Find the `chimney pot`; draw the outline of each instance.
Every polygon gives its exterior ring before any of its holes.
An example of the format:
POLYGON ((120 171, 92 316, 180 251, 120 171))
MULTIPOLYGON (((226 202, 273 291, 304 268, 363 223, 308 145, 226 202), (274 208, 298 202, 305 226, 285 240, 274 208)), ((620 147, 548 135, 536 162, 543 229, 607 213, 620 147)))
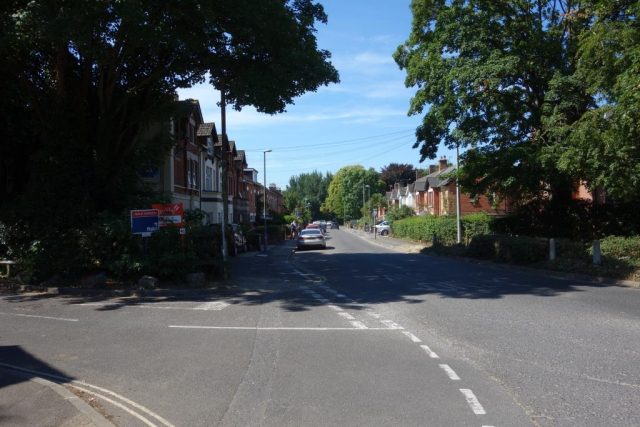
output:
POLYGON ((447 160, 445 156, 443 156, 439 161, 439 171, 441 171, 447 168, 447 160))

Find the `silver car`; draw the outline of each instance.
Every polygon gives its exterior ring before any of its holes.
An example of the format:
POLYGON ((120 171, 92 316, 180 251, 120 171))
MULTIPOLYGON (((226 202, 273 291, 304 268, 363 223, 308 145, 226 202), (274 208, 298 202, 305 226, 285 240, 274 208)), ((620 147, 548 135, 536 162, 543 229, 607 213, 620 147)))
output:
POLYGON ((317 247, 326 248, 326 240, 324 235, 320 229, 306 229, 300 232, 297 242, 297 249, 300 250, 307 247, 317 247))

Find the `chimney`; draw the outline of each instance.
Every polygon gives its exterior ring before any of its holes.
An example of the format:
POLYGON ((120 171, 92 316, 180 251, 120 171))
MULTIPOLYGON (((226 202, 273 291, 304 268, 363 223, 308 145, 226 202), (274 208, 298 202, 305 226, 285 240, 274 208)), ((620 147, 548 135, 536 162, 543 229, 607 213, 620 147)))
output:
POLYGON ((439 171, 441 171, 447 168, 447 160, 445 156, 444 156, 440 158, 439 163, 439 171))
POLYGON ((420 171, 418 168, 416 171, 416 178, 414 179, 418 180, 420 177, 420 171))
POLYGON ((429 165, 429 174, 431 174, 437 171, 437 166, 435 165, 429 165))
POLYGON ((277 188, 275 183, 271 183, 270 185, 269 183, 269 188, 271 191, 275 191, 277 188))

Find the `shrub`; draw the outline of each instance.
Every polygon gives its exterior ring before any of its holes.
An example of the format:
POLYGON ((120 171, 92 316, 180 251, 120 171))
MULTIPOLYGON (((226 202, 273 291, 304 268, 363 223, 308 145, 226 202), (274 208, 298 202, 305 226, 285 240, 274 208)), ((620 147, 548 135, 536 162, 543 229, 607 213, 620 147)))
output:
POLYGON ((601 252, 602 256, 622 260, 628 260, 635 264, 640 265, 640 236, 626 238, 622 237, 608 237, 601 240, 600 243, 601 252))
MULTIPOLYGON (((442 217, 428 216, 414 217, 396 221, 392 225, 392 230, 395 237, 425 242, 432 241, 434 234, 439 244, 450 245, 457 243, 457 225, 455 217, 446 216, 442 217)), ((469 242, 475 235, 489 234, 489 224, 491 220, 486 214, 474 214, 461 217, 461 222, 464 242, 469 242)))
POLYGON ((396 221, 415 216, 415 210, 408 206, 404 205, 397 208, 394 207, 388 210, 385 214, 385 219, 392 223, 396 221))

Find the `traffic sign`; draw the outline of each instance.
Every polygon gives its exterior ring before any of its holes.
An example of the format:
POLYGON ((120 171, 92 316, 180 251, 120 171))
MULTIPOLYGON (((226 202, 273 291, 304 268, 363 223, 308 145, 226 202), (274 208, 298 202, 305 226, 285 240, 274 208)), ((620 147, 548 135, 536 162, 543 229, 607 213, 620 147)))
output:
POLYGON ((159 230, 159 213, 158 209, 148 209, 146 210, 132 210, 130 214, 131 216, 131 225, 133 234, 139 234, 145 237, 149 237, 154 232, 159 230))
POLYGON ((295 211, 295 216, 298 217, 300 217, 300 211, 298 210, 295 211))
POLYGON ((374 218, 377 217, 378 210, 377 209, 373 209, 373 216, 374 218))

